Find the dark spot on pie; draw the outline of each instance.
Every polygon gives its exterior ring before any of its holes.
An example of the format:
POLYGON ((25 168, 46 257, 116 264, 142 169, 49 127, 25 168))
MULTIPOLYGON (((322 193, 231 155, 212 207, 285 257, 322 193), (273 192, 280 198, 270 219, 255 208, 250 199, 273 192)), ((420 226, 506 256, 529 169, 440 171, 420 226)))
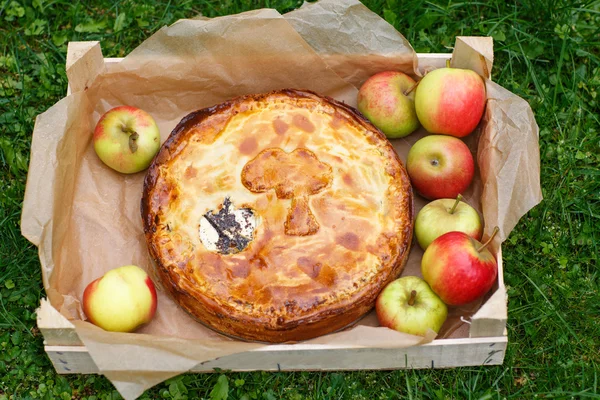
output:
POLYGON ((184 178, 189 179, 195 178, 197 176, 198 170, 191 165, 187 167, 184 174, 184 178))
POLYGON ((318 277, 322 268, 322 264, 311 259, 307 257, 299 257, 297 261, 298 268, 311 278, 314 279, 318 277))
POLYGON ((281 135, 285 133, 289 128, 289 125, 281 119, 280 118, 276 118, 273 122, 273 127, 276 133, 276 134, 281 135))
POLYGON ((300 114, 296 114, 295 116, 294 114, 292 121, 295 126, 304 131, 310 133, 314 132, 315 128, 314 124, 305 116, 300 114))
POLYGON ((252 257, 249 261, 249 263, 252 268, 260 269, 264 269, 268 267, 268 266, 264 259, 260 255, 256 255, 258 256, 252 257))
POLYGON ((253 154, 256 150, 258 146, 258 144, 255 138, 253 137, 249 137, 245 139, 244 139, 240 145, 239 149, 242 154, 248 155, 253 154))
POLYGON ((246 278, 249 276, 250 272, 250 266, 246 263, 242 262, 232 266, 231 270, 233 277, 238 278, 246 278))
POLYGON ((331 128, 336 129, 336 130, 339 128, 346 122, 344 117, 338 112, 335 112, 332 119, 329 124, 331 128))
POLYGON ((292 313, 297 306, 297 302, 294 300, 286 300, 284 303, 285 308, 288 313, 292 313))
POLYGON ((357 251, 359 248, 360 244, 360 240, 357 235, 351 232, 348 232, 343 235, 339 236, 336 237, 336 242, 340 245, 348 249, 353 251, 357 251))
POLYGON ((345 183, 350 186, 354 183, 353 182, 352 177, 348 174, 344 174, 343 179, 344 183, 345 183))

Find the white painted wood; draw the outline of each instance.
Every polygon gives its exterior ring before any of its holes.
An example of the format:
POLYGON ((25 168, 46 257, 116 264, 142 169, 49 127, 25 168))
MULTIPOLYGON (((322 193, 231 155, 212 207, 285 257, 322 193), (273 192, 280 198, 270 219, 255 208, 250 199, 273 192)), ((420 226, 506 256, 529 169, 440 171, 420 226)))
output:
POLYGON ((508 316, 507 301, 508 299, 503 277, 503 270, 502 249, 499 247, 497 256, 498 270, 498 277, 497 288, 490 298, 484 303, 476 313, 472 316, 469 334, 471 338, 478 337, 484 337, 501 336, 506 335, 506 325, 508 316))
POLYGON ((86 90, 96 77, 105 68, 105 64, 100 45, 98 41, 90 41, 86 42, 69 42, 67 51, 66 72, 69 82, 69 93, 86 90))
POLYGON ((37 325, 43 336, 46 345, 79 346, 83 345, 77 333, 73 324, 53 307, 48 300, 42 298, 40 307, 36 311, 37 325))
POLYGON ((100 373, 97 367, 86 348, 83 346, 45 346, 45 350, 56 370, 60 374, 85 374, 100 373))
MULTIPOLYGON (((429 67, 440 68, 446 66, 446 60, 451 59, 452 55, 451 53, 418 53, 417 55, 419 62, 419 67, 429 67)), ((121 62, 124 58, 105 58, 104 60, 105 64, 113 64, 121 62)))
POLYGON ((418 61, 418 68, 421 74, 424 74, 424 72, 433 69, 441 68, 446 66, 446 61, 451 59, 452 55, 451 53, 417 53, 418 61))
POLYGON ((476 72, 480 75, 491 80, 491 75, 494 57, 493 50, 493 37, 489 37, 474 36, 476 37, 458 36, 455 42, 455 51, 461 55, 461 59, 453 59, 451 63, 452 67, 470 69, 476 72))
MULTIPOLYGON (((347 348, 325 345, 276 345, 231 355, 199 364, 190 370, 192 372, 212 372, 216 369, 242 371, 347 370, 375 370, 458 367, 464 366, 500 365, 503 361, 507 345, 507 337, 500 337, 469 339, 454 339, 436 340, 426 345, 397 349, 373 348, 347 348)), ((84 346, 46 346, 45 349, 59 374, 80 373, 85 374, 99 372, 89 354, 84 346)))

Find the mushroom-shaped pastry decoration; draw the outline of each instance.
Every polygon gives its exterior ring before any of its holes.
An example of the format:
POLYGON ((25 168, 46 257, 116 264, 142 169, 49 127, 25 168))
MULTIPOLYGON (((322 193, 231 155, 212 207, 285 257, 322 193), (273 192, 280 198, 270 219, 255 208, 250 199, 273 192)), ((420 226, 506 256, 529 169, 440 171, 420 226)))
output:
POLYGON ((278 199, 292 199, 291 206, 285 222, 285 231, 286 235, 303 236, 315 234, 319 229, 319 225, 311 211, 308 204, 308 197, 318 193, 330 184, 332 177, 332 169, 329 165, 319 161, 313 152, 304 148, 300 148, 288 153, 279 148, 270 148, 263 151, 245 165, 242 172, 242 183, 246 188, 255 193, 261 193, 274 189, 278 199))

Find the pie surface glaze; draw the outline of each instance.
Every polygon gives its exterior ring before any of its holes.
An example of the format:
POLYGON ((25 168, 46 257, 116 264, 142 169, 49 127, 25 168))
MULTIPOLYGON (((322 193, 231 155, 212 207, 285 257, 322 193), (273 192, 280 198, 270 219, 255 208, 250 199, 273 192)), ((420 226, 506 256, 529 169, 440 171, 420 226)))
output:
POLYGON ((216 106, 196 111, 183 118, 163 145, 145 177, 141 210, 148 248, 163 286, 180 306, 202 323, 224 334, 246 340, 277 342, 305 340, 338 330, 355 322, 373 307, 377 296, 386 284, 400 275, 409 253, 413 227, 413 198, 408 175, 392 146, 382 134, 353 108, 311 92, 287 89, 264 94, 243 96, 216 106))

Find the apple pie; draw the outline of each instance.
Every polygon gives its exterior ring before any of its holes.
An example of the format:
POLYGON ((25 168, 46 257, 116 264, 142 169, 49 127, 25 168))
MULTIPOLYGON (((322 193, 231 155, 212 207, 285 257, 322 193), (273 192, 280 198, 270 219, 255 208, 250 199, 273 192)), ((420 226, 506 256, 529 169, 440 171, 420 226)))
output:
POLYGON ((352 107, 312 92, 288 89, 262 94, 244 96, 189 114, 178 124, 162 147, 145 177, 141 211, 148 248, 163 286, 177 303, 200 322, 217 331, 232 337, 260 342, 281 342, 305 340, 336 331, 352 324, 373 308, 377 296, 386 284, 399 276, 408 257, 412 237, 413 211, 412 190, 405 168, 386 137, 352 107))

